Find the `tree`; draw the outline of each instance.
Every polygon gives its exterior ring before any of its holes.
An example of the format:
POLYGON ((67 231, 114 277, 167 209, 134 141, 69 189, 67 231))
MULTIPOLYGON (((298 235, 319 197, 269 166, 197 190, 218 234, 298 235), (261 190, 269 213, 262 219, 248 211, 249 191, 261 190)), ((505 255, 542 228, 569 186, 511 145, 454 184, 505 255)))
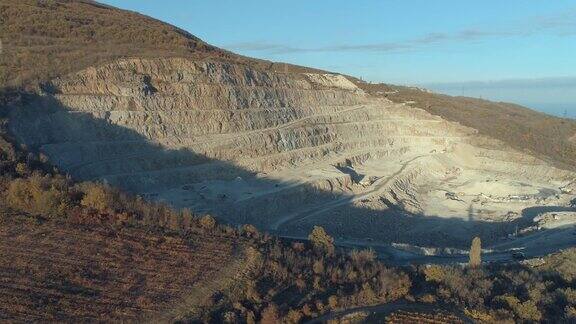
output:
POLYGON ((79 185, 80 190, 84 192, 84 196, 81 201, 81 205, 87 207, 92 208, 101 212, 105 212, 109 209, 114 209, 115 201, 115 196, 111 188, 103 185, 92 183, 87 182, 79 185))
POLYGON ((481 240, 479 237, 475 237, 472 241, 472 242, 469 255, 469 265, 472 267, 476 267, 481 265, 481 251, 482 253, 481 246, 481 240))
POLYGON ((314 261, 313 265, 313 269, 314 273, 320 275, 324 273, 324 264, 322 259, 314 261))
POLYGON ((303 315, 302 314, 299 310, 290 310, 287 315, 285 319, 285 322, 289 324, 295 324, 300 323, 303 315))
POLYGON ((246 315, 246 323, 249 324, 254 324, 256 323, 254 313, 252 311, 248 311, 246 315))
POLYGON ((338 306, 338 297, 334 295, 333 295, 328 298, 328 304, 332 310, 336 310, 338 306))
POLYGON ((246 224, 242 226, 241 230, 244 235, 250 238, 258 239, 260 235, 260 234, 257 228, 253 225, 249 224, 246 224))
POLYGON ((334 247, 334 239, 326 233, 326 232, 322 227, 318 226, 314 226, 314 227, 308 238, 311 242, 315 250, 321 251, 325 253, 330 254, 334 253, 335 248, 334 247))
POLYGON ((278 323, 280 319, 277 307, 275 304, 271 304, 263 310, 262 314, 261 323, 264 324, 274 324, 278 323))
POLYGON ((200 220, 200 226, 206 229, 212 229, 216 226, 216 222, 215 218, 210 215, 204 215, 200 220))
POLYGON ((360 269, 364 268, 366 264, 373 262, 376 258, 376 255, 373 249, 369 248, 371 249, 365 249, 360 251, 356 250, 351 251, 350 253, 350 257, 353 263, 356 267, 360 269))
POLYGON ((72 204, 69 195, 69 189, 67 180, 62 177, 43 176, 39 174, 34 174, 25 179, 20 178, 14 180, 9 183, 5 196, 6 201, 11 207, 31 214, 52 217, 56 217, 63 216, 69 209, 72 204))

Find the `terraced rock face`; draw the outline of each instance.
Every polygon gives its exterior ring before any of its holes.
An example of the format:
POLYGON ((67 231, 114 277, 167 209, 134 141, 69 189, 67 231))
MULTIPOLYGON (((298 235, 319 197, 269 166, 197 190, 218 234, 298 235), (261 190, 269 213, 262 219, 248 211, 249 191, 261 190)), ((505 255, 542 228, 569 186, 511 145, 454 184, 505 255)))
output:
POLYGON ((574 174, 553 168, 544 162, 509 149, 500 143, 478 136, 476 131, 441 119, 417 108, 370 97, 343 76, 330 74, 268 73, 233 64, 174 59, 126 59, 54 80, 44 88, 45 93, 28 99, 26 106, 12 111, 11 130, 19 141, 42 151, 63 170, 80 179, 99 179, 154 199, 163 200, 177 207, 187 207, 196 212, 209 212, 233 224, 251 223, 289 235, 305 235, 313 224, 321 224, 341 239, 364 239, 450 246, 466 244, 473 234, 494 237, 507 234, 518 224, 523 225, 523 211, 532 206, 565 206, 574 188, 574 174))

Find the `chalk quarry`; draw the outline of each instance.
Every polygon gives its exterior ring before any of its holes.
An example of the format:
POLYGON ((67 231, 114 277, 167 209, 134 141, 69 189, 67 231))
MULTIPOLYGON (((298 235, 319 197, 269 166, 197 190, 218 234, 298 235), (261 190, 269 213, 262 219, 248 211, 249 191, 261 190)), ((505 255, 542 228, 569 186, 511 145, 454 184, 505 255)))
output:
POLYGON ((567 208, 576 190, 575 174, 555 167, 530 155, 513 150, 496 140, 481 136, 474 130, 430 114, 412 104, 400 104, 367 95, 353 82, 340 74, 263 72, 247 66, 221 62, 196 61, 180 58, 144 59, 124 59, 52 80, 38 95, 27 98, 25 106, 12 108, 10 130, 18 141, 42 152, 57 166, 77 179, 99 180, 179 208, 188 208, 196 213, 209 213, 230 224, 252 223, 262 229, 288 236, 306 236, 313 225, 321 225, 338 239, 404 243, 443 247, 465 246, 476 234, 489 242, 534 224, 531 219, 542 213, 567 208))

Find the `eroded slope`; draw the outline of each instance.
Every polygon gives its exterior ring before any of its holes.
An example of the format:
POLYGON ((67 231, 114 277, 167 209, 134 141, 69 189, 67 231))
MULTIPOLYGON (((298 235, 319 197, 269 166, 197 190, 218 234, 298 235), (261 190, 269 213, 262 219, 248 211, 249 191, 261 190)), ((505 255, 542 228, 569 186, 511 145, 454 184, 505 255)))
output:
POLYGON ((538 156, 566 169, 575 170, 576 162, 576 144, 573 139, 576 133, 576 124, 575 120, 556 117, 532 110, 515 104, 489 101, 476 98, 448 96, 413 87, 398 86, 386 84, 373 84, 354 79, 355 83, 361 88, 372 95, 385 98, 400 103, 408 102, 413 106, 418 107, 443 118, 476 129, 482 134, 502 141, 514 148, 538 156))
POLYGON ((179 207, 187 207, 197 212, 210 212, 231 223, 251 223, 289 235, 305 235, 314 224, 322 224, 341 238, 373 238, 378 240, 440 245, 463 244, 473 235, 496 237, 512 232, 518 224, 524 226, 525 208, 537 206, 566 206, 574 186, 572 173, 557 169, 538 159, 512 150, 502 143, 480 136, 475 130, 430 114, 423 110, 368 95, 344 76, 331 74, 269 72, 231 63, 199 61, 181 58, 133 59, 120 60, 54 80, 43 87, 43 94, 28 96, 23 107, 12 109, 11 130, 18 140, 45 153, 59 167, 77 178, 101 180, 179 207))

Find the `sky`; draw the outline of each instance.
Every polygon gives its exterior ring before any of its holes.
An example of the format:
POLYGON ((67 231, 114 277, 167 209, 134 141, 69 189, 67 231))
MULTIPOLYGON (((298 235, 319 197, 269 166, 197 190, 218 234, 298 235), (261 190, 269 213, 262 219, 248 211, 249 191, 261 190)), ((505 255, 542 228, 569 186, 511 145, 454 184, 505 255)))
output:
POLYGON ((484 0, 480 1, 444 0, 361 0, 352 1, 304 0, 281 1, 267 0, 165 0, 161 1, 123 0, 104 0, 103 3, 145 14, 180 27, 213 45, 248 56, 309 66, 359 77, 367 81, 419 86, 454 95, 464 95, 502 101, 511 101, 560 116, 576 117, 576 0, 484 0))

